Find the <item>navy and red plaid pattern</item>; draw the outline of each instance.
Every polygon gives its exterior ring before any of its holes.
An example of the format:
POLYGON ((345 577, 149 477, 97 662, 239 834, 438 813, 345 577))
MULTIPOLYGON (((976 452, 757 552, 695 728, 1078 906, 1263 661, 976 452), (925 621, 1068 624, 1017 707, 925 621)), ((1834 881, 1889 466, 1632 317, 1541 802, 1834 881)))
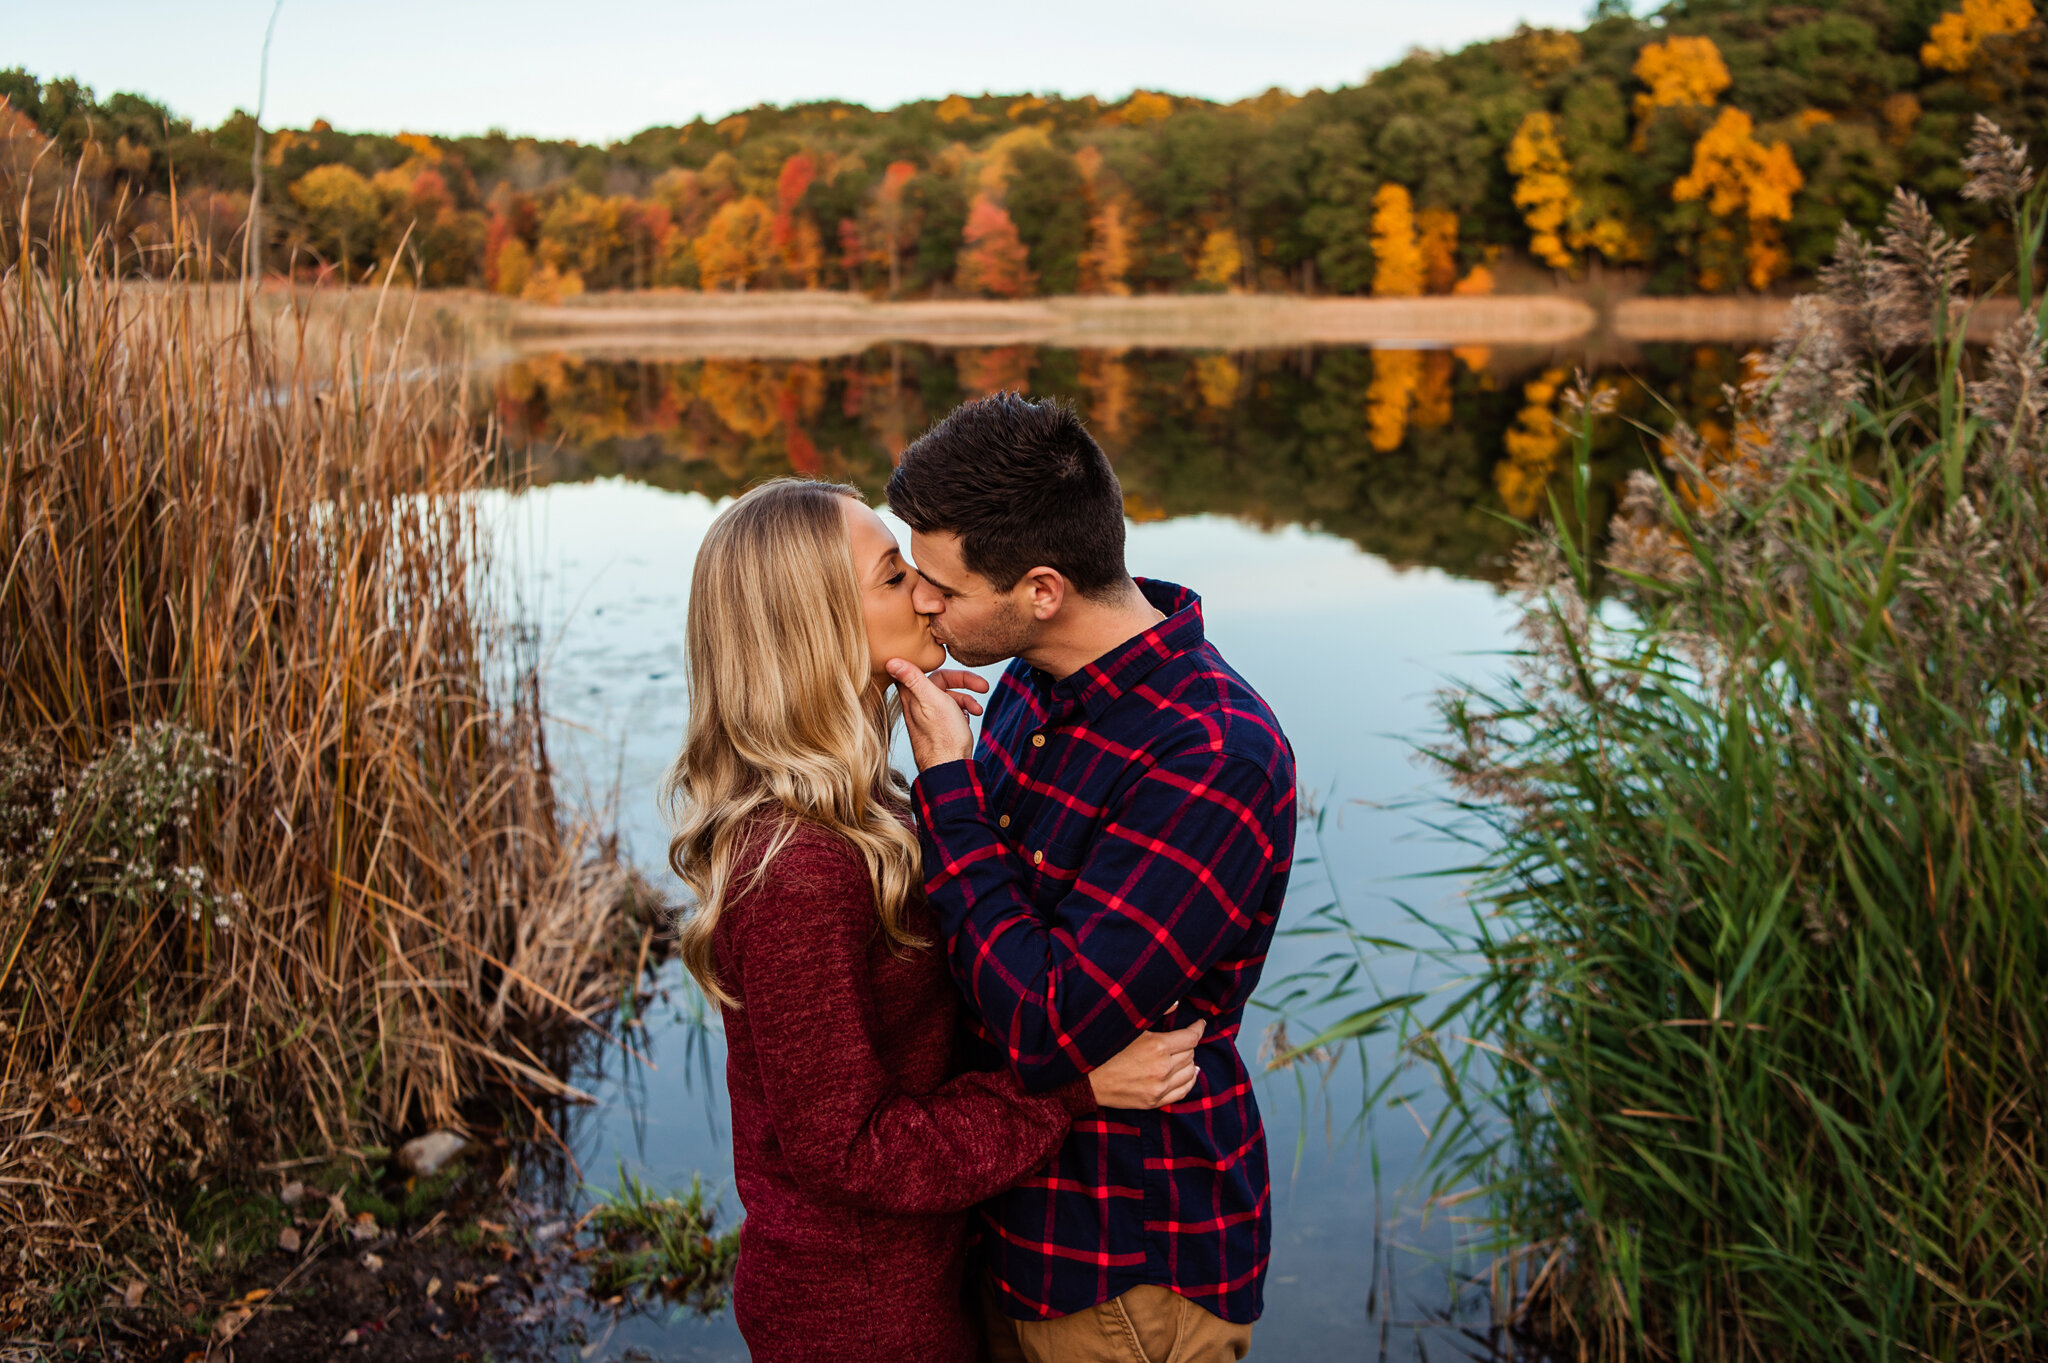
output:
POLYGON ((1208 1018, 1193 1092, 1162 1111, 1103 1110, 1078 1122, 1050 1165, 982 1208, 984 1249, 1006 1310, 1024 1320, 1072 1315, 1145 1283, 1165 1286, 1234 1323, 1258 1319, 1271 1238, 1270 1185, 1263 1127, 1236 1039, 1276 928, 1291 864, 1296 815, 1293 755, 1270 709, 1205 640, 1199 598, 1169 583, 1139 583, 1167 620, 1061 681, 1016 660, 991 696, 975 759, 932 767, 915 782, 930 899, 940 918, 953 970, 975 1013, 967 1061, 983 1069, 1008 1064, 1034 1092, 1053 1088, 1107 1061, 1142 1032, 1208 1018))

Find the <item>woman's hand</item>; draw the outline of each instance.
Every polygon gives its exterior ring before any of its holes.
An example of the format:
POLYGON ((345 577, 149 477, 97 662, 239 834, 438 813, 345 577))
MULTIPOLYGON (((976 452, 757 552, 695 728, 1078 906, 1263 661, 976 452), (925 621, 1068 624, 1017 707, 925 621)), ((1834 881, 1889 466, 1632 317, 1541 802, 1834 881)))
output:
POLYGON ((1197 1019, 1193 1024, 1172 1032, 1145 1032, 1105 1064, 1091 1071, 1087 1076, 1097 1104, 1103 1108, 1154 1109, 1180 1100, 1192 1090, 1199 1076, 1193 1055, 1206 1027, 1206 1019, 1197 1019))

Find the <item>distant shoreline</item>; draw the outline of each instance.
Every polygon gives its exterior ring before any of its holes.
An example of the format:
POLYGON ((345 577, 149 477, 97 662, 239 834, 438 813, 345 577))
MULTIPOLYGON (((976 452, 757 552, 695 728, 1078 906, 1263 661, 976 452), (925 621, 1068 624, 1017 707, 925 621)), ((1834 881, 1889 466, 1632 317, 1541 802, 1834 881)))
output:
POLYGON ((1599 313, 1583 301, 1560 295, 1375 299, 1242 295, 1121 297, 1069 296, 1021 300, 876 301, 861 295, 829 292, 722 294, 666 291, 591 295, 554 304, 515 303, 508 316, 508 334, 517 349, 705 353, 750 351, 768 345, 783 353, 840 354, 887 341, 970 346, 1028 344, 1086 348, 1271 348, 1388 343, 1416 346, 1516 343, 1546 345, 1569 341, 1595 328, 1599 313))
MULTIPOLYGON (((553 304, 510 302, 505 333, 517 351, 564 350, 589 354, 744 355, 770 353, 795 357, 851 353, 888 341, 963 346, 1029 344, 1079 348, 1269 349, 1308 345, 1378 345, 1421 348, 1479 345, 1548 347, 1596 337, 1632 344, 1769 342, 1790 315, 1791 299, 1778 297, 1630 297, 1596 302, 1565 294, 1379 298, 1254 295, 1105 297, 1067 296, 1020 300, 877 301, 858 294, 827 292, 701 293, 677 290, 598 293, 553 304)), ((1971 336, 1985 340, 2012 320, 2012 300, 1996 299, 1980 305, 1971 336)))
MULTIPOLYGON (((1103 297, 1067 296, 1017 300, 880 300, 833 291, 726 293, 666 290, 595 293, 550 304, 505 298, 467 289, 397 290, 379 306, 376 288, 310 290, 273 283, 264 289, 265 311, 341 314, 351 331, 378 314, 389 328, 416 314, 437 351, 453 342, 476 362, 555 352, 593 358, 826 358, 892 342, 961 347, 1027 345, 1082 349, 1242 350, 1372 345, 1389 348, 1627 346, 1653 343, 1764 344, 1778 336, 1793 300, 1779 297, 1580 298, 1566 293, 1382 298, 1245 295, 1103 297)), ((1973 340, 1988 340, 2013 319, 2013 299, 1980 301, 1969 332, 1973 340)), ((212 287, 221 304, 240 296, 230 288, 212 287)))

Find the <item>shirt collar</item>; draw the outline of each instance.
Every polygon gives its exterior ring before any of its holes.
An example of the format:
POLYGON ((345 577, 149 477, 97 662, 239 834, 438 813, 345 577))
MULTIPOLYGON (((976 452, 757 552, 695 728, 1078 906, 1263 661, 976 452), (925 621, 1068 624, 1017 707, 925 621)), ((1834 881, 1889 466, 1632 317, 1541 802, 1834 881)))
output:
POLYGON ((1169 582, 1140 578, 1135 581, 1149 602, 1167 617, 1051 686, 1052 705, 1056 714, 1078 706, 1092 723, 1105 709, 1139 684, 1160 664, 1201 645, 1206 640, 1200 597, 1193 591, 1169 582))

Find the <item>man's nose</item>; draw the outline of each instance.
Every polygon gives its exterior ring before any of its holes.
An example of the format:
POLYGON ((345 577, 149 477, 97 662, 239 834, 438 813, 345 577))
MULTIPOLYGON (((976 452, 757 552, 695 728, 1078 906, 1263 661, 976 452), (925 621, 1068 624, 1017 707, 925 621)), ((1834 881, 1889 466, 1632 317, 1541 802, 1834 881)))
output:
POLYGON ((914 608, 919 614, 936 616, 944 611, 944 596, 913 571, 912 601, 914 608))

